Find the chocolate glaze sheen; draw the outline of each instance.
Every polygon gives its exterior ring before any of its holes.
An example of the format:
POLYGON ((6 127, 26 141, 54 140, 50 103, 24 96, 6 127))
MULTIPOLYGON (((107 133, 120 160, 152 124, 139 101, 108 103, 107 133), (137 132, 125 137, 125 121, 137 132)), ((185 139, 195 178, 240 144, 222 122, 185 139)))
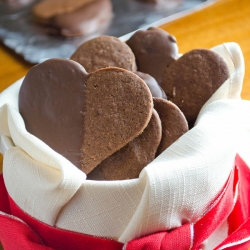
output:
POLYGON ((149 88, 151 93, 153 97, 164 98, 162 99, 167 99, 167 97, 164 91, 153 77, 148 74, 137 71, 135 72, 133 72, 137 75, 146 83, 149 88))
POLYGON ((19 110, 24 120, 27 131, 39 138, 57 152, 65 157, 75 165, 80 168, 80 151, 82 144, 83 131, 82 127, 83 121, 83 115, 81 115, 84 108, 84 86, 86 82, 88 74, 81 65, 73 61, 66 59, 51 59, 35 66, 29 71, 24 80, 20 89, 19 98, 19 110), (64 100, 63 105, 59 100, 64 100))
POLYGON ((59 33, 65 36, 73 36, 90 34, 94 32, 102 29, 108 25, 112 17, 112 5, 110 0, 98 0, 72 12, 61 15, 57 15, 50 19, 50 25, 56 29, 57 29, 59 33))
POLYGON ((132 50, 135 55, 138 71, 146 73, 152 76, 156 79, 159 84, 161 84, 163 75, 165 70, 178 56, 178 48, 175 37, 163 30, 158 28, 152 27, 145 31, 141 30, 136 32, 127 42, 127 43, 132 50))

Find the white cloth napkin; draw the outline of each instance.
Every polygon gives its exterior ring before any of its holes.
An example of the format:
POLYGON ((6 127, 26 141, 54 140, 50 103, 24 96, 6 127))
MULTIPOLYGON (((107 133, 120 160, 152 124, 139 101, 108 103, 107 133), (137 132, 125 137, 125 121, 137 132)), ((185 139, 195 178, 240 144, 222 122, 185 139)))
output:
POLYGON ((233 166, 236 153, 240 153, 241 148, 249 150, 250 140, 249 136, 250 120, 250 101, 239 99, 244 75, 244 60, 239 46, 234 43, 226 43, 212 49, 221 55, 228 64, 231 76, 211 98, 201 111, 197 120, 196 126, 185 134, 151 163, 143 169, 138 179, 119 181, 96 181, 86 180, 86 175, 40 140, 26 131, 23 120, 18 111, 17 98, 22 79, 17 82, 0 94, 0 134, 10 137, 13 141, 13 146, 8 149, 4 156, 3 171, 5 183, 10 196, 14 199, 18 206, 32 216, 50 225, 87 234, 111 238, 124 243, 134 238, 158 231, 177 227, 187 222, 194 222, 203 214, 210 203, 217 195, 225 183, 233 166))

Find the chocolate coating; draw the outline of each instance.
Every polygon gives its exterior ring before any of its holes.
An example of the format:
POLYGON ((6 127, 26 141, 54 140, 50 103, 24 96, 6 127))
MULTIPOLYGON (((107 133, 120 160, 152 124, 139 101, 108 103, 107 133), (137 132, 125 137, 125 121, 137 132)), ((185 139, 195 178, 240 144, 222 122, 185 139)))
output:
POLYGON ((173 62, 174 62, 178 55, 178 49, 175 37, 163 30, 158 28, 149 28, 147 31, 140 30, 133 34, 131 38, 126 42, 132 50, 136 58, 137 68, 138 66, 138 71, 146 73, 154 77, 159 84, 161 85, 163 75, 166 68, 173 62))
POLYGON ((51 18, 50 23, 51 26, 58 30, 59 33, 64 36, 70 36, 85 35, 93 33, 102 29, 108 25, 111 20, 112 16, 112 5, 110 0, 97 0, 73 12, 60 15, 51 18))
POLYGON ((137 137, 130 142, 124 147, 103 161, 87 178, 98 178, 96 179, 104 178, 104 180, 122 180, 127 179, 138 178, 140 173, 142 169, 150 163, 155 157, 156 151, 160 142, 161 138, 161 121, 156 111, 153 110, 152 116, 148 125, 142 133, 137 137))
POLYGON ((182 111, 189 123, 195 121, 201 108, 205 103, 213 94, 229 77, 229 71, 227 66, 223 59, 219 55, 212 51, 204 49, 195 49, 185 54, 167 68, 161 85, 167 95, 169 100, 176 104, 182 111))
POLYGON ((105 67, 117 67, 125 69, 132 71, 136 70, 135 58, 133 53, 127 44, 119 40, 118 38, 110 36, 99 36, 99 37, 89 40, 85 42, 75 51, 71 57, 72 60, 76 61, 82 65, 89 73, 105 67))
POLYGON ((27 131, 39 138, 57 152, 61 154, 75 165, 80 167, 80 149, 82 145, 83 129, 82 131, 83 118, 82 113, 84 109, 84 86, 88 75, 82 66, 73 61, 65 59, 51 59, 31 68, 24 79, 19 94, 19 110, 24 120, 27 131))
MULTIPOLYGON (((49 27, 48 31, 52 34, 60 34, 64 36, 71 37, 69 36, 88 35, 97 31, 99 32, 103 29, 109 24, 111 20, 113 15, 112 10, 112 4, 110 0, 93 0, 91 1, 87 0, 83 1, 74 1, 71 6, 68 4, 63 5, 63 3, 54 3, 54 0, 50 3, 45 1, 40 3, 33 9, 33 13, 35 17, 37 22, 44 24, 49 27), (55 8, 54 11, 49 11, 46 13, 41 12, 40 7, 42 10, 46 8, 44 7, 51 9, 55 8)), ((72 1, 67 1, 70 3, 72 1)))
POLYGON ((150 90, 153 97, 157 97, 165 99, 167 99, 167 97, 164 91, 159 85, 155 79, 151 76, 145 73, 144 73, 137 71, 135 72, 133 72, 137 75, 146 83, 150 90))
POLYGON ((158 113, 160 117, 162 126, 162 138, 156 154, 157 156, 160 154, 185 133, 188 131, 188 124, 186 119, 184 115, 178 107, 173 103, 167 100, 166 100, 159 98, 153 98, 154 102, 154 107, 158 113))

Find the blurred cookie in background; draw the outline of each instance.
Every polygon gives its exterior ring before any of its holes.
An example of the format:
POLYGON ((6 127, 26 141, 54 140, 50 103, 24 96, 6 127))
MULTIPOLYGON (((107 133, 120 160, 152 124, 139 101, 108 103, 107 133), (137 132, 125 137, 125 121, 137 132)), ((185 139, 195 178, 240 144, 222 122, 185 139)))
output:
POLYGON ((13 10, 17 10, 18 9, 26 6, 34 2, 36 0, 0 0, 0 3, 3 2, 7 4, 9 8, 13 10))
POLYGON ((98 31, 105 29, 109 24, 112 18, 113 14, 112 8, 112 4, 110 0, 75 0, 71 1, 63 0, 43 0, 38 3, 33 7, 32 12, 36 22, 47 27, 48 29, 48 33, 55 35, 60 35, 68 37, 84 35, 89 35, 98 31))

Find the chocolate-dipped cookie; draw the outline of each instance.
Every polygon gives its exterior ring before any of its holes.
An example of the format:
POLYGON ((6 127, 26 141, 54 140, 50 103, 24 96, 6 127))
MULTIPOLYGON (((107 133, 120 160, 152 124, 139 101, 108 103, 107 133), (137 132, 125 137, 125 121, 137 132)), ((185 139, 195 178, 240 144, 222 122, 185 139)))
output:
POLYGON ((119 40, 118 38, 110 36, 99 36, 101 37, 94 38, 85 42, 80 46, 78 48, 73 54, 70 59, 76 61, 82 65, 89 73, 102 68, 109 67, 117 67, 125 69, 132 71, 136 71, 137 67, 136 66, 135 58, 133 53, 127 44, 119 40))
POLYGON ((43 0, 36 4, 32 10, 33 16, 37 22, 47 26, 49 33, 55 34, 59 34, 65 36, 70 36, 87 35, 101 30, 108 25, 112 17, 112 4, 110 0, 75 0, 71 1, 63 0, 43 0))
POLYGON ((169 66, 165 72, 161 86, 166 93, 168 99, 177 105, 182 111, 189 122, 193 122, 197 117, 200 110, 205 103, 213 94, 229 77, 229 71, 227 65, 221 57, 213 51, 204 49, 195 49, 185 54, 169 66))
POLYGON ((93 179, 114 180, 122 180, 127 179, 138 178, 139 174, 143 168, 149 164, 155 157, 156 151, 161 140, 162 130, 161 125, 161 121, 157 112, 153 110, 152 116, 148 125, 141 134, 130 142, 124 147, 115 153, 110 156, 102 162, 88 175, 88 179, 93 179))
POLYGON ((133 72, 137 75, 146 83, 149 88, 151 93, 153 97, 157 97, 165 99, 167 99, 167 97, 164 91, 153 77, 148 74, 137 71, 135 72, 133 72))
POLYGON ((157 150, 156 157, 160 154, 185 133, 188 131, 188 124, 186 119, 184 115, 180 109, 173 103, 171 101, 165 100, 161 98, 153 98, 154 103, 154 107, 158 114, 159 114, 162 126, 162 138, 159 146, 157 150))
POLYGON ((165 70, 178 56, 178 48, 175 37, 171 35, 165 31, 159 28, 154 28, 152 27, 145 31, 140 30, 133 34, 127 43, 132 50, 136 58, 137 68, 138 66, 138 71, 146 73, 154 77, 161 86, 162 78, 165 70))
POLYGON ((20 89, 19 98, 19 110, 24 120, 27 131, 39 138, 78 167, 82 169, 86 174, 93 170, 96 166, 110 155, 117 151, 144 131, 151 117, 153 106, 152 96, 146 84, 137 76, 133 73, 123 69, 113 68, 104 69, 88 74, 80 64, 71 60, 63 59, 51 59, 35 66, 29 71, 24 80, 20 89))

